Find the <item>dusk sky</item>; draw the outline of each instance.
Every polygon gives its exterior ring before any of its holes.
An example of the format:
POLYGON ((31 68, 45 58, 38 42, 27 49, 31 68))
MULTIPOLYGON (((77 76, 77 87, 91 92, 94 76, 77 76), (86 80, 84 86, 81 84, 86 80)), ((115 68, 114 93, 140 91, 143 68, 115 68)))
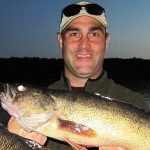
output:
MULTIPOLYGON (((52 58, 62 58, 62 54, 58 44, 57 37, 57 32, 59 31, 59 27, 61 14, 61 10, 66 6, 79 1, 74 0, 0 0, 0 58, 19 57, 29 57, 52 58)), ((105 8, 107 21, 108 21, 108 31, 110 34, 110 40, 108 50, 106 51, 105 58, 133 58, 133 57, 146 59, 150 59, 150 0, 93 0, 90 2, 96 3, 100 5, 105 8)))

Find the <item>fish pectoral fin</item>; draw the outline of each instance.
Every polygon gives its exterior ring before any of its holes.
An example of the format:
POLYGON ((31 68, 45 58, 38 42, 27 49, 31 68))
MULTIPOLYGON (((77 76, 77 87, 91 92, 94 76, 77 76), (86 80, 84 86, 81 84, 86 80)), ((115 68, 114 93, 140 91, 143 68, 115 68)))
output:
POLYGON ((74 150, 88 150, 84 147, 83 147, 72 141, 67 138, 64 138, 64 141, 68 143, 72 148, 74 150))
POLYGON ((63 120, 59 118, 58 117, 59 125, 58 129, 63 131, 70 132, 77 135, 84 137, 88 137, 91 138, 96 136, 96 132, 94 130, 87 126, 83 124, 78 123, 71 121, 67 120, 63 120))

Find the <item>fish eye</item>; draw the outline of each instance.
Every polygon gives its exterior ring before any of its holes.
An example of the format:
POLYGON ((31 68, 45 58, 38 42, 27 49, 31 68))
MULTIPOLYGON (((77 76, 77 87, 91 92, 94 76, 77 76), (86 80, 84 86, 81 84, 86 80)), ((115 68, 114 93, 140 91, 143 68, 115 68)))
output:
POLYGON ((21 85, 17 87, 18 91, 26 91, 26 88, 22 85, 21 85))

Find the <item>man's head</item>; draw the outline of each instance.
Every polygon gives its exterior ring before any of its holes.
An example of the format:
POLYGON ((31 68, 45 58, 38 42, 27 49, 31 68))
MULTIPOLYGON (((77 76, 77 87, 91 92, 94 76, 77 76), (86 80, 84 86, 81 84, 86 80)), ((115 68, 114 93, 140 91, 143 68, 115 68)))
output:
POLYGON ((105 9, 99 5, 92 3, 84 1, 79 2, 74 4, 69 5, 62 10, 61 18, 60 29, 60 34, 66 26, 72 21, 78 17, 83 16, 89 16, 94 18, 100 22, 106 29, 107 32, 108 27, 105 13, 105 9))
MULTIPOLYGON (((70 14, 71 16, 67 13, 68 8, 63 9, 63 12, 68 16, 69 16, 67 19, 62 12, 62 21, 60 27, 60 31, 58 34, 58 38, 59 44, 63 54, 64 62, 65 75, 70 79, 79 79, 79 78, 86 81, 89 78, 96 78, 99 76, 103 69, 103 62, 105 50, 107 49, 109 40, 109 35, 110 34, 106 33, 107 29, 107 22, 105 16, 104 10, 101 6, 94 4, 94 7, 90 4, 83 5, 83 2, 82 2, 83 7, 80 7, 76 13, 70 14), (92 14, 92 13, 96 14, 96 12, 98 13, 98 9, 100 13, 97 16, 92 14), (98 6, 97 11, 95 11, 94 10, 93 13, 91 8, 96 9, 98 6), (88 6, 89 5, 89 7, 85 7, 88 6)), ((71 6, 73 12, 73 6, 75 10, 77 8, 72 5, 71 6)), ((81 4, 81 2, 77 4, 81 4)))

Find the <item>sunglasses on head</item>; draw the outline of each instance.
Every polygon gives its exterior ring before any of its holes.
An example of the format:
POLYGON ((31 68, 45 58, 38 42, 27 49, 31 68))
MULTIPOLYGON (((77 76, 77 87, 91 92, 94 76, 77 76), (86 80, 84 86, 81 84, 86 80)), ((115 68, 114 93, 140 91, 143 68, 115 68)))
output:
POLYGON ((80 5, 77 5, 73 4, 71 5, 70 5, 66 7, 62 10, 62 13, 67 17, 73 16, 78 14, 82 8, 83 7, 86 9, 87 13, 91 14, 92 15, 100 15, 104 12, 105 14, 105 12, 104 8, 99 5, 95 4, 80 5))

